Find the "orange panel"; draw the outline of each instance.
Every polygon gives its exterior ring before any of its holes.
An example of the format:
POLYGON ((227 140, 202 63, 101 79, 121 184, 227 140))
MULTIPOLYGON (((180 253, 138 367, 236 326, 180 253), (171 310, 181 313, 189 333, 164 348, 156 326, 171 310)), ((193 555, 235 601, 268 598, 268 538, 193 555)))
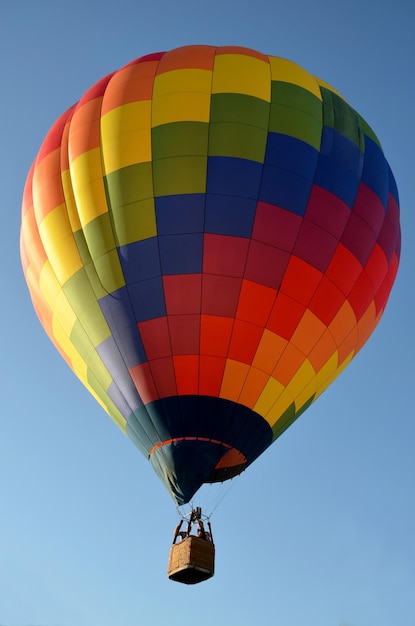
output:
POLYGON ((173 357, 177 389, 177 393, 180 395, 185 395, 198 394, 199 390, 198 388, 199 372, 199 357, 196 355, 185 355, 183 356, 177 356, 173 357))
POLYGON ((69 134, 70 146, 70 158, 71 162, 83 153, 100 146, 100 126, 99 121, 101 113, 101 109, 102 97, 87 102, 75 110, 72 120, 69 134))
POLYGON ((149 61, 126 66, 115 74, 109 83, 102 102, 102 116, 121 105, 137 101, 151 100, 155 73, 158 65, 158 61, 149 61))
POLYGON ((165 73, 172 70, 192 68, 201 69, 212 70, 213 68, 215 52, 215 48, 210 46, 191 45, 170 51, 164 54, 160 60, 159 65, 157 70, 157 74, 165 73))
POLYGON ((326 327, 311 311, 307 309, 299 323, 290 341, 295 346, 304 354, 308 354, 310 352, 326 329, 326 327))
POLYGON ((297 349, 293 344, 289 343, 283 353, 272 373, 273 377, 286 387, 287 386, 306 358, 304 354, 297 349))
POLYGON ((356 325, 356 317, 349 302, 346 300, 333 320, 328 327, 336 345, 339 346, 346 337, 356 325))
POLYGON ((374 330, 379 320, 380 315, 376 316, 376 309, 374 301, 372 301, 366 311, 360 319, 357 324, 358 338, 358 344, 356 347, 356 351, 360 350, 374 330))
POLYGON ((266 329, 264 332, 256 353, 252 363, 254 367, 271 374, 277 362, 287 345, 288 341, 282 337, 266 329))
POLYGON ((357 326, 354 326, 348 335, 341 343, 338 349, 338 366, 340 366, 343 362, 349 358, 352 353, 355 354, 356 348, 358 341, 358 335, 357 326))
POLYGON ((60 149, 48 154, 41 162, 36 164, 33 179, 33 199, 36 215, 37 222, 40 223, 47 214, 64 202, 64 197, 62 185, 60 163, 60 149))
POLYGON ((245 381, 249 369, 249 365, 236 361, 227 359, 220 393, 220 397, 228 399, 237 402, 243 385, 245 381))
POLYGON ((217 55, 228 54, 235 54, 257 58, 265 62, 269 63, 269 57, 257 51, 250 49, 238 46, 222 46, 217 48, 217 55))
POLYGON ((337 347, 329 330, 326 330, 319 339, 315 346, 308 355, 308 358, 314 370, 317 372, 321 369, 337 350, 337 347))
POLYGON ((240 402, 252 409, 256 403, 267 382, 269 379, 269 375, 261 371, 254 367, 250 367, 246 380, 240 395, 240 402))

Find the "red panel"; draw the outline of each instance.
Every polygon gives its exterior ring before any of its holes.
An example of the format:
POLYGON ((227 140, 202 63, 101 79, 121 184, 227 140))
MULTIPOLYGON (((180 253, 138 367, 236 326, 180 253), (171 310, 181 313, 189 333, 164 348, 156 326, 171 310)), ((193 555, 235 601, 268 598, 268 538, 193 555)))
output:
POLYGON ((387 274, 381 286, 376 294, 375 298, 376 310, 378 312, 383 310, 386 305, 388 299, 395 279, 398 268, 398 257, 395 255, 393 258, 387 274))
POLYGON ((229 358, 249 364, 251 364, 263 333, 263 328, 251 323, 236 319, 234 324, 229 351, 229 358))
POLYGON ((173 396, 177 395, 177 390, 175 376, 174 366, 172 357, 164 357, 166 358, 157 359, 149 363, 158 393, 160 398, 173 396))
POLYGON ((135 385, 140 397, 144 404, 147 404, 155 400, 159 397, 156 389, 150 368, 148 363, 144 363, 134 367, 129 370, 132 379, 135 385))
POLYGON ((201 309, 201 290, 202 278, 200 274, 186 274, 182 275, 171 275, 163 276, 163 283, 167 313, 168 315, 185 314, 199 313, 201 309))
POLYGON ((280 292, 279 292, 273 306, 271 314, 266 327, 273 332, 287 340, 289 340, 294 332, 306 308, 304 305, 280 292))
POLYGON ((202 313, 210 315, 216 315, 228 317, 234 317, 236 311, 241 289, 242 279, 233 277, 212 275, 208 274, 203 275, 202 288, 202 313))
POLYGON ((388 265, 387 260, 383 251, 379 244, 376 244, 368 261, 364 269, 365 272, 370 279, 374 287, 375 291, 379 288, 383 280, 387 273, 388 269, 388 265))
POLYGON ((173 355, 182 355, 186 354, 191 355, 197 355, 199 352, 200 328, 200 315, 177 315, 168 317, 168 322, 170 334, 171 347, 173 355))
POLYGON ((199 357, 195 355, 187 355, 185 356, 174 356, 173 359, 174 364, 177 388, 178 395, 198 395, 199 365, 199 357))
POLYGON ((262 202, 258 202, 253 229, 252 239, 264 242, 287 251, 291 251, 294 245, 302 221, 301 217, 291 212, 267 203, 262 202))
POLYGON ((202 395, 206 395, 218 397, 220 392, 226 360, 224 357, 217 357, 201 355, 200 358, 200 382, 199 393, 202 395))
POLYGON ((246 238, 230 236, 209 234, 204 234, 204 241, 203 264, 203 272, 211 274, 239 277, 243 276, 250 240, 246 238))
POLYGON ((288 265, 281 287, 281 291, 292 298, 305 305, 308 305, 322 277, 322 272, 317 269, 313 266, 295 256, 292 256, 288 265))
POLYGON ((345 295, 326 277, 324 275, 310 303, 309 308, 327 327, 334 318, 345 300, 345 295))
POLYGON ((263 243, 252 241, 250 246, 245 275, 247 279, 254 281, 275 289, 279 288, 287 265, 290 257, 290 253, 263 243))
POLYGON ((366 274, 363 272, 359 277, 355 285, 349 294, 348 299, 355 313, 357 320, 359 320, 366 310, 370 303, 374 298, 374 289, 373 285, 366 274))
POLYGON ((362 266, 353 254, 341 244, 339 244, 326 272, 326 276, 331 279, 334 284, 347 296, 362 271, 362 266))
POLYGON ((167 356, 171 354, 171 349, 169 331, 166 317, 162 317, 138 323, 138 327, 146 354, 148 360, 156 359, 167 356))
POLYGON ((259 325, 265 326, 268 317, 275 299, 276 294, 276 290, 244 279, 242 283, 242 287, 236 317, 243 320, 252 322, 259 325))
POLYGON ((230 318, 208 315, 202 315, 201 322, 200 354, 214 356, 225 356, 227 355, 234 319, 230 318))
POLYGON ((179 48, 164 53, 159 63, 157 74, 167 72, 178 69, 184 69, 191 68, 211 70, 213 69, 215 51, 215 47, 204 45, 191 45, 179 48))

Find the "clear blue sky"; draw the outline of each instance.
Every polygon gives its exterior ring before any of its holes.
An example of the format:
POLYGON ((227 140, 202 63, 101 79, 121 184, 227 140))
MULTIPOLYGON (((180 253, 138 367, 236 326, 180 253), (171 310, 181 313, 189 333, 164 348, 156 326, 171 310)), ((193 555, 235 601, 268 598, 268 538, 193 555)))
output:
POLYGON ((248 3, 232 0, 143 2, 139 0, 97 1, 3 0, 0 4, 1 133, 0 170, 2 195, 0 332, 1 336, 0 380, 2 405, 0 430, 0 626, 173 626, 191 622, 203 626, 274 624, 284 626, 415 626, 415 416, 412 390, 415 383, 413 310, 415 306, 414 194, 415 10, 412 0, 331 2, 327 0, 257 0, 248 3), (19 260, 20 200, 27 172, 44 136, 55 119, 102 76, 141 55, 193 43, 242 45, 291 59, 335 86, 368 121, 379 137, 398 184, 401 203, 403 240, 401 268, 386 312, 372 339, 332 387, 233 485, 212 516, 217 552, 216 577, 193 588, 170 582, 165 573, 172 532, 178 518, 173 502, 146 462, 78 382, 47 339, 31 307, 19 260))

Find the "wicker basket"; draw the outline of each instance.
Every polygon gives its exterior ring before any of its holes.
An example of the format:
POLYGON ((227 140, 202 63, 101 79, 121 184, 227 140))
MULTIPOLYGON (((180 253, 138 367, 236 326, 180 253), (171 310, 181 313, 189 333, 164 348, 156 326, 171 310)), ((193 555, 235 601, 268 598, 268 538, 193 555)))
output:
POLYGON ((202 538, 191 535, 179 542, 172 545, 170 551, 168 567, 168 577, 172 580, 187 584, 195 584, 208 579, 214 575, 214 565, 215 549, 213 543, 202 538))

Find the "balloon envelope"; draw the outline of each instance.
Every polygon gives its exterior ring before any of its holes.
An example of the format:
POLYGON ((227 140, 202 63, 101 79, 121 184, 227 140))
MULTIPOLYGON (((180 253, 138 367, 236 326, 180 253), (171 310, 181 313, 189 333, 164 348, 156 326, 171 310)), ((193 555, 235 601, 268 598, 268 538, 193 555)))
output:
POLYGON ((327 388, 367 341, 383 313, 398 267, 400 240, 398 196, 394 179, 375 133, 337 91, 292 62, 244 48, 191 46, 140 58, 96 83, 50 130, 28 176, 23 202, 20 255, 32 300, 43 327, 71 368, 111 417, 148 458, 178 504, 187 502, 203 483, 227 480, 244 470, 327 388))

